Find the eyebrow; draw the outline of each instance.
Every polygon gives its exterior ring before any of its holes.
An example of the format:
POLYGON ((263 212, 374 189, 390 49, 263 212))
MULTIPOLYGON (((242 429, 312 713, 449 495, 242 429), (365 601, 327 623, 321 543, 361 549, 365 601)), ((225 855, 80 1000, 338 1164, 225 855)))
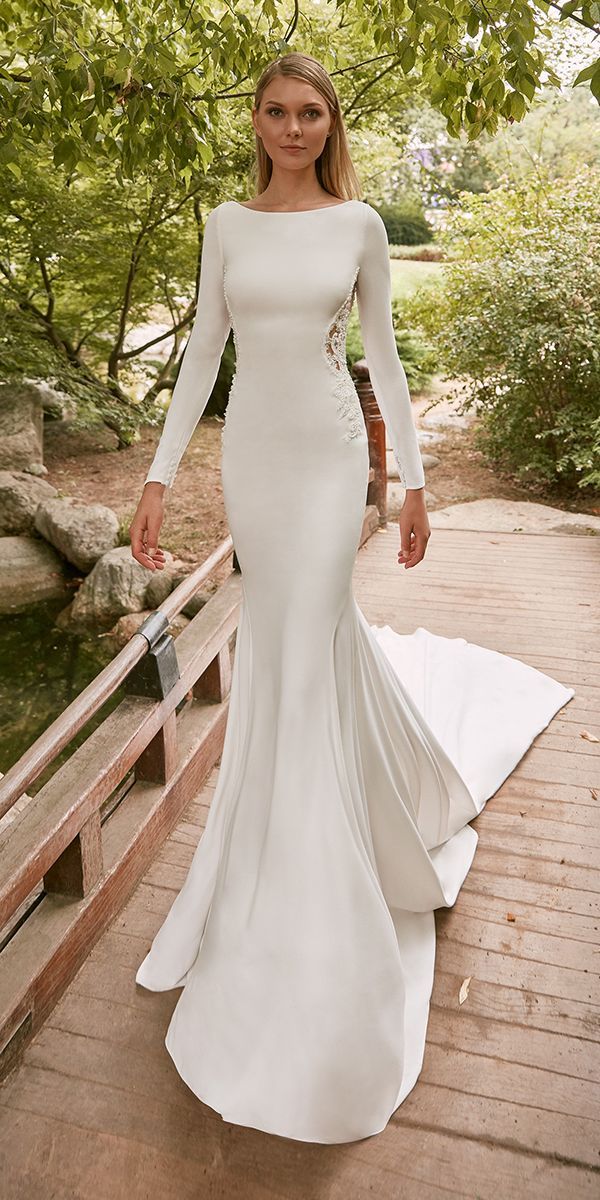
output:
MULTIPOLYGON (((302 108, 309 107, 321 107, 320 101, 309 101, 301 106, 302 108)), ((286 107, 283 103, 272 98, 264 102, 267 104, 273 103, 276 104, 280 107, 286 107)))

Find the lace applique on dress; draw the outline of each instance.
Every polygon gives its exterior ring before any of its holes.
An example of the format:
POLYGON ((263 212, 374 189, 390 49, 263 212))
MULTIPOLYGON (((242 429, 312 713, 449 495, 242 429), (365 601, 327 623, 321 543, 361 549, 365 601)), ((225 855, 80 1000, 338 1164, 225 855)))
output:
POLYGON ((337 311, 325 335, 322 347, 325 358, 330 368, 336 374, 336 384, 334 390, 337 400, 337 410, 340 420, 345 422, 347 426, 343 436, 345 440, 349 440, 362 433, 365 429, 362 409, 350 374, 347 368, 345 351, 347 326, 354 299, 359 268, 357 268, 348 295, 337 311))
POLYGON ((229 407, 229 402, 235 385, 239 360, 239 342, 236 328, 234 322, 226 289, 227 285, 227 268, 225 263, 223 270, 223 289, 225 302, 229 316, 230 323, 233 336, 235 352, 235 366, 230 385, 224 419, 221 431, 221 441, 223 442, 226 430, 229 407))

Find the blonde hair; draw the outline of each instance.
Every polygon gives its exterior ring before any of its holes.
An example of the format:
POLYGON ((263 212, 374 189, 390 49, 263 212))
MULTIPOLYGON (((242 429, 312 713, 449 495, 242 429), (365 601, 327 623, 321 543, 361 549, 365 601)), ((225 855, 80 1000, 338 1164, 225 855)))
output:
MULTIPOLYGON (((335 122, 333 130, 327 138, 322 152, 315 164, 318 181, 325 190, 341 200, 362 199, 361 186, 351 159, 346 131, 337 94, 329 75, 319 61, 309 55, 297 52, 292 52, 268 63, 258 81, 254 98, 254 107, 259 110, 264 92, 273 79, 282 76, 296 77, 313 86, 324 99, 335 122)), ((255 131, 255 161, 251 172, 252 182, 258 197, 266 188, 272 175, 272 161, 265 149, 262 140, 255 131)))

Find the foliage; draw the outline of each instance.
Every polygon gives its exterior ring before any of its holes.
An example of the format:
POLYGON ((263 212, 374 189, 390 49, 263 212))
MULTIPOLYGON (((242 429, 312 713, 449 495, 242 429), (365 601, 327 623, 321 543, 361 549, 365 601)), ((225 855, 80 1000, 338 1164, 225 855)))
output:
POLYGON ((584 164, 600 166, 600 108, 586 89, 579 88, 562 94, 543 92, 521 123, 501 132, 493 139, 485 139, 481 151, 489 170, 497 183, 507 179, 517 182, 541 168, 548 179, 564 179, 584 164))
MULTIPOLYGON (((75 426, 86 428, 102 423, 117 433, 120 445, 129 445, 135 440, 142 415, 135 405, 119 399, 104 384, 85 368, 71 364, 65 354, 55 348, 31 316, 18 310, 3 311, 0 307, 0 379, 18 382, 29 380, 45 382, 74 404, 72 420, 75 426)), ((144 412, 144 421, 155 424, 159 415, 157 409, 144 412)))
MULTIPOLYGON (((250 99, 252 81, 271 58, 293 48, 298 16, 290 25, 288 6, 277 0, 247 0, 234 5, 203 0, 111 0, 0 0, 0 161, 19 178, 21 153, 44 144, 51 147, 54 165, 88 172, 99 159, 115 164, 119 178, 131 178, 157 164, 189 187, 195 170, 205 174, 216 159, 220 127, 232 99, 244 92, 250 99)), ((493 135, 502 124, 521 120, 546 77, 552 86, 561 83, 538 44, 550 30, 548 0, 516 0, 500 12, 462 0, 336 0, 324 9, 305 0, 311 32, 308 48, 332 71, 353 69, 356 91, 348 108, 354 121, 373 111, 380 83, 403 96, 421 92, 442 115, 453 138, 463 130, 472 141, 485 129, 493 135)), ((579 20, 593 29, 597 20, 597 0, 567 0, 560 16, 579 20)), ((594 62, 579 75, 598 99, 600 76, 594 62)))
MULTIPOLYGON (((473 143, 520 122, 543 87, 561 82, 538 44, 550 26, 547 0, 517 0, 501 15, 460 0, 333 0, 323 6, 309 0, 290 24, 288 7, 277 0, 243 0, 235 4, 183 0, 0 0, 0 320, 5 324, 0 346, 0 368, 15 378, 48 375, 77 398, 80 420, 106 420, 127 443, 141 419, 154 419, 161 394, 173 387, 192 320, 204 214, 224 197, 236 195, 253 157, 249 116, 254 82, 267 62, 295 47, 301 16, 307 51, 323 61, 338 87, 353 154, 367 194, 375 195, 405 133, 401 119, 411 104, 432 104, 436 118, 453 144, 462 136, 467 174, 486 179, 475 160, 473 143), (145 325, 160 326, 142 345, 132 345, 132 334, 145 325)), ((233 362, 231 341, 207 411, 222 411, 233 362)), ((430 234, 410 212, 404 225, 390 232, 390 241, 424 241, 430 234)), ((595 21, 595 6, 567 4, 573 20, 595 21)), ((412 350, 403 344, 401 354, 410 367, 412 350)))
POLYGON ((582 170, 571 179, 552 184, 539 175, 517 185, 500 188, 485 196, 463 196, 440 239, 448 255, 441 287, 432 286, 406 302, 408 313, 428 334, 445 372, 466 382, 467 394, 462 409, 475 408, 481 417, 478 444, 494 462, 532 485, 554 483, 569 489, 600 488, 600 170, 582 170))
MULTIPOLYGON (((419 333, 407 328, 405 316, 404 301, 393 299, 391 307, 398 354, 405 371, 410 390, 415 391, 422 389, 429 383, 436 366, 436 359, 431 347, 419 333)), ((353 309, 348 324, 346 341, 347 361, 349 368, 365 357, 357 311, 353 309)))
MULTIPOLYGON (((5 339, 1 365, 6 377, 39 375, 45 364, 73 390, 82 419, 93 419, 102 410, 126 442, 132 429, 142 419, 152 418, 152 407, 162 389, 172 387, 182 346, 193 319, 203 217, 198 188, 176 187, 165 173, 118 184, 111 164, 98 164, 92 176, 68 177, 63 168, 54 168, 41 151, 36 158, 22 154, 20 179, 0 175, 0 315, 23 333, 9 349, 5 339), (128 335, 146 324, 154 328, 131 346, 128 335), (143 396, 152 369, 155 382, 143 396), (159 353, 153 362, 143 355, 159 353)), ((212 200, 210 191, 202 199, 209 207, 212 200)))
POLYGON ((408 197, 403 201, 398 201, 393 204, 379 206, 378 211, 386 227, 389 242, 393 244, 416 245, 433 240, 433 231, 425 216, 422 203, 417 197, 408 197))

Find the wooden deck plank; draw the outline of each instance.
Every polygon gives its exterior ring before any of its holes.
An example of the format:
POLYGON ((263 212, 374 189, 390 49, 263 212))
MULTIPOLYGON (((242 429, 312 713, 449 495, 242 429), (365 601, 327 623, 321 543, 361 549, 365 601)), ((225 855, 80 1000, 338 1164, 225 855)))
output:
POLYGON ((523 1152, 498 1140, 449 1135, 446 1130, 393 1118, 387 1130, 375 1138, 341 1148, 306 1146, 245 1129, 228 1126, 211 1108, 198 1102, 181 1081, 163 1087, 161 1096, 136 1096, 127 1104, 128 1093, 123 1089, 84 1078, 66 1077, 55 1071, 23 1065, 11 1099, 12 1110, 44 1117, 50 1112, 60 1112, 62 1120, 70 1123, 76 1145, 83 1130, 120 1137, 196 1164, 201 1182, 204 1167, 218 1153, 223 1174, 218 1176, 226 1188, 230 1171, 240 1187, 245 1180, 248 1197, 261 1177, 269 1179, 269 1191, 292 1200, 306 1200, 306 1196, 355 1196, 368 1187, 372 1196, 398 1197, 423 1195, 414 1185, 446 1189, 446 1194, 494 1199, 519 1195, 540 1198, 576 1195, 579 1200, 595 1200, 597 1179, 588 1169, 534 1152, 523 1152), (335 1191, 327 1177, 326 1156, 335 1167, 335 1191), (263 1159, 268 1144, 268 1162, 263 1159))
POLYGON ((600 627, 594 606, 600 583, 598 550, 594 538, 434 530, 425 562, 411 573, 397 567, 398 528, 392 523, 363 545, 355 566, 355 595, 369 621, 410 633, 418 624, 447 636, 460 636, 520 658, 576 687, 576 696, 538 738, 474 823, 479 836, 475 859, 454 907, 436 910, 438 944, 425 1059, 420 1079, 381 1135, 339 1147, 305 1144, 229 1124, 195 1097, 179 1077, 164 1046, 165 1030, 180 992, 151 993, 135 985, 135 972, 183 882, 208 816, 219 765, 161 849, 129 902, 99 941, 0 1093, 0 1145, 9 1200, 52 1199, 151 1200, 238 1200, 424 1200, 441 1198, 595 1200, 600 1187, 600 745, 581 737, 582 729, 600 737, 600 627), (459 990, 466 976, 472 977, 467 1000, 459 1005, 459 990))

